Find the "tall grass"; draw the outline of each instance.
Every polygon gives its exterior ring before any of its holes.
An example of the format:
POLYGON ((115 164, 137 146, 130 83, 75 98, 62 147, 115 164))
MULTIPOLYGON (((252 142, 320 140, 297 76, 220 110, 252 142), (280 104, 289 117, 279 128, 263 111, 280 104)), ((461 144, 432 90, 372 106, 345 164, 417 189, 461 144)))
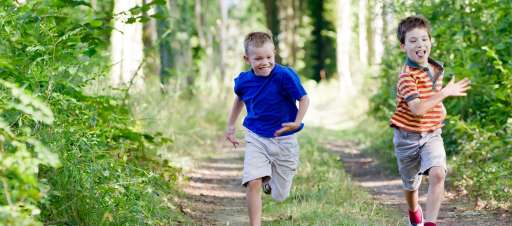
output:
POLYGON ((139 95, 135 95, 130 99, 134 117, 140 120, 140 126, 145 131, 149 133, 160 133, 164 136, 168 137, 173 141, 169 144, 161 147, 158 151, 159 158, 164 159, 175 165, 182 167, 190 167, 194 160, 201 157, 207 157, 210 150, 214 150, 223 140, 223 132, 225 128, 226 119, 231 97, 221 98, 222 95, 226 96, 225 89, 219 90, 213 90, 210 88, 204 88, 192 87, 190 91, 184 92, 174 89, 176 80, 170 80, 163 90, 159 84, 158 77, 151 77, 146 80, 146 87, 144 93, 139 95))

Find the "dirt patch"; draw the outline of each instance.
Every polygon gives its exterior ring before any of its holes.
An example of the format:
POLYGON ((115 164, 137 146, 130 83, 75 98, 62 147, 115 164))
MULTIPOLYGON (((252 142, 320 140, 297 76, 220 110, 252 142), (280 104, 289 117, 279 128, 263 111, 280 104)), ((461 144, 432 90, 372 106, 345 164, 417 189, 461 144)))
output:
MULTIPOLYGON (((336 154, 339 154, 344 165, 346 172, 350 174, 355 182, 369 191, 375 199, 384 204, 396 208, 400 208, 405 214, 407 209, 403 195, 401 181, 397 172, 395 175, 382 168, 374 157, 363 154, 357 144, 353 142, 339 142, 331 141, 324 146, 336 154)), ((438 219, 438 225, 443 226, 463 226, 474 225, 483 226, 512 225, 512 221, 511 212, 504 210, 479 210, 477 204, 471 202, 465 198, 456 195, 456 193, 447 189, 444 201, 441 208, 438 219)), ((428 185, 424 177, 420 190, 420 204, 424 207, 428 185)))
POLYGON ((196 163, 194 168, 185 173, 188 178, 184 191, 186 192, 188 202, 183 209, 184 212, 195 220, 197 224, 204 225, 247 225, 248 223, 245 202, 245 191, 240 184, 243 165, 243 152, 241 148, 235 149, 223 145, 215 154, 216 157, 200 161, 196 163))

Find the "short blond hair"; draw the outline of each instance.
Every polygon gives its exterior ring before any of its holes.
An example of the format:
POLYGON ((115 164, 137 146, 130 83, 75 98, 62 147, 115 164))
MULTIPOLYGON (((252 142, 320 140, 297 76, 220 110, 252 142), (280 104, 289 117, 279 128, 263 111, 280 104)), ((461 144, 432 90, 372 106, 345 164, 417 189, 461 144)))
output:
POLYGON ((267 32, 264 32, 258 31, 256 32, 252 32, 246 35, 244 41, 244 47, 245 53, 247 56, 249 48, 250 47, 260 47, 267 43, 275 44, 273 42, 272 34, 267 32))

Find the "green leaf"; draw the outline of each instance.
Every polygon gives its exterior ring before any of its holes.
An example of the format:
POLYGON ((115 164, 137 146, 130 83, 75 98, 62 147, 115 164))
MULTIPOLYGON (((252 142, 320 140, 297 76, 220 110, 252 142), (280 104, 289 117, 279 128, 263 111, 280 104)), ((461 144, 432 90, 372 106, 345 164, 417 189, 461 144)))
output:
POLYGON ((99 27, 103 25, 103 21, 101 20, 92 20, 90 23, 92 27, 99 27))

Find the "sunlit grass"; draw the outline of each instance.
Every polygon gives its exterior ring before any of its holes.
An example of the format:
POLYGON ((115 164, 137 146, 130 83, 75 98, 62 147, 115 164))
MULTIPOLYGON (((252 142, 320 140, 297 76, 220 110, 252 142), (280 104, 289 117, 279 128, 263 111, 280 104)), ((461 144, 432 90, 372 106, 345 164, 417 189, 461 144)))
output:
POLYGON ((228 108, 232 98, 226 94, 225 90, 217 90, 193 88, 187 91, 175 91, 175 81, 171 81, 168 85, 163 88, 159 85, 158 77, 146 79, 145 92, 141 95, 135 95, 132 99, 133 113, 140 121, 144 131, 155 133, 161 133, 172 140, 172 143, 162 148, 158 154, 160 158, 167 159, 174 165, 186 168, 191 167, 195 159, 206 157, 210 154, 212 149, 216 149, 222 141, 222 136, 227 116, 228 108))
POLYGON ((292 188, 291 195, 284 203, 273 202, 267 195, 264 200, 264 214, 267 224, 272 225, 400 225, 402 216, 396 211, 388 209, 371 198, 367 192, 352 183, 349 176, 344 171, 340 159, 334 154, 330 153, 320 145, 326 135, 332 134, 334 132, 312 128, 299 137, 301 145, 301 162, 292 188))

